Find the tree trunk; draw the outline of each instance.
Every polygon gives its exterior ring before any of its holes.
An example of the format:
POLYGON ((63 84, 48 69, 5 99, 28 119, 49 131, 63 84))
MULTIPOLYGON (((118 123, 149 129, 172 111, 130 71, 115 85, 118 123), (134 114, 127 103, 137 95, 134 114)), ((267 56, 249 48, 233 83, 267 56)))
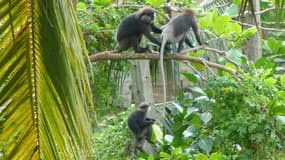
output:
POLYGON ((77 0, 72 0, 73 5, 75 12, 77 8, 77 0))
MULTIPOLYGON (((247 55, 250 61, 254 61, 262 57, 262 52, 261 41, 260 32, 257 32, 254 36, 250 38, 243 48, 243 53, 247 55)), ((255 22, 254 18, 253 13, 251 14, 247 14, 245 18, 242 21, 246 23, 253 24, 255 24, 255 22)), ((260 1, 253 1, 254 6, 255 10, 255 12, 258 12, 260 9, 260 1)), ((256 15, 256 17, 257 25, 260 26, 260 15, 256 15)), ((249 27, 244 27, 244 29, 247 29, 249 27)))
POLYGON ((134 62, 132 70, 133 82, 132 88, 133 92, 133 99, 135 103, 137 105, 144 101, 150 102, 152 105, 154 102, 153 93, 152 82, 150 72, 149 64, 149 60, 138 60, 134 62))

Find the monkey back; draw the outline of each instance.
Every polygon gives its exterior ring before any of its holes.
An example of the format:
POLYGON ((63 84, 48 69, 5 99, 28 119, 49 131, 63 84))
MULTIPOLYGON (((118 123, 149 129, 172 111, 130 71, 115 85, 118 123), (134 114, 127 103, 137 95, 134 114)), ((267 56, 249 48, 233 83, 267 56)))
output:
POLYGON ((139 36, 137 35, 141 34, 141 30, 140 26, 144 25, 139 21, 136 14, 138 13, 134 13, 124 18, 120 23, 118 27, 117 34, 117 39, 118 41, 125 38, 126 37, 130 37, 128 36, 134 35, 139 36))

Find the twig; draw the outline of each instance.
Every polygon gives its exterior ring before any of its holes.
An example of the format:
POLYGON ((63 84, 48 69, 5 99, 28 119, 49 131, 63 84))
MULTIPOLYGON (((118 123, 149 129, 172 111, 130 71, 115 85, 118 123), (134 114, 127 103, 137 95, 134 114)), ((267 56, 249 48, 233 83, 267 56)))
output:
POLYGON ((221 56, 222 56, 228 61, 235 65, 237 67, 241 66, 235 62, 227 57, 226 58, 226 53, 227 52, 223 51, 217 49, 204 46, 198 46, 198 47, 187 49, 181 52, 181 53, 185 54, 191 51, 196 51, 198 49, 202 49, 213 52, 217 53, 221 56))
MULTIPOLYGON (((268 31, 281 32, 285 32, 284 28, 283 30, 281 29, 268 28, 260 26, 258 26, 259 28, 260 29, 268 31)), ((233 21, 236 22, 244 26, 246 26, 253 27, 257 25, 254 25, 250 24, 237 21, 233 21)))
POLYGON ((186 61, 184 61, 184 65, 185 64, 189 67, 197 74, 198 74, 203 81, 207 81, 207 80, 196 68, 191 65, 191 63, 189 63, 186 61))

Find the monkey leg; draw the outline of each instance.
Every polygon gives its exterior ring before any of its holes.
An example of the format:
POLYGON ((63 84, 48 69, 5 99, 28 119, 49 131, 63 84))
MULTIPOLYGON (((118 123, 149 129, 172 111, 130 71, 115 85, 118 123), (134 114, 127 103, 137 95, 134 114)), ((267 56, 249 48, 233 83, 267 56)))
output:
POLYGON ((188 37, 185 38, 185 42, 190 48, 194 48, 193 44, 192 43, 188 37))
POLYGON ((180 40, 178 45, 178 49, 177 52, 179 53, 181 50, 183 46, 184 40, 180 40))
POLYGON ((132 43, 130 39, 128 38, 124 38, 118 41, 119 47, 119 49, 120 51, 129 49, 132 45, 132 43))
POLYGON ((152 126, 151 125, 147 128, 146 135, 146 139, 149 143, 153 144, 153 142, 151 140, 152 130, 152 126))
POLYGON ((131 39, 131 43, 133 44, 131 44, 134 49, 136 53, 142 53, 146 52, 150 50, 149 47, 150 46, 148 46, 144 48, 142 48, 139 46, 140 42, 140 38, 135 36, 134 35, 131 39))

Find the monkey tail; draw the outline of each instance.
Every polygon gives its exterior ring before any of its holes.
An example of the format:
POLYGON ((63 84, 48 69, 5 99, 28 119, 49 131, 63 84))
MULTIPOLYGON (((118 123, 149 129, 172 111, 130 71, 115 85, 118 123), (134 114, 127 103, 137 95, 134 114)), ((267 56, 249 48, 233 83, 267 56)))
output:
POLYGON ((166 83, 165 76, 164 67, 163 58, 165 46, 167 41, 167 37, 162 34, 163 35, 162 38, 162 43, 160 51, 160 65, 162 78, 163 88, 163 103, 167 102, 166 101, 166 83))

